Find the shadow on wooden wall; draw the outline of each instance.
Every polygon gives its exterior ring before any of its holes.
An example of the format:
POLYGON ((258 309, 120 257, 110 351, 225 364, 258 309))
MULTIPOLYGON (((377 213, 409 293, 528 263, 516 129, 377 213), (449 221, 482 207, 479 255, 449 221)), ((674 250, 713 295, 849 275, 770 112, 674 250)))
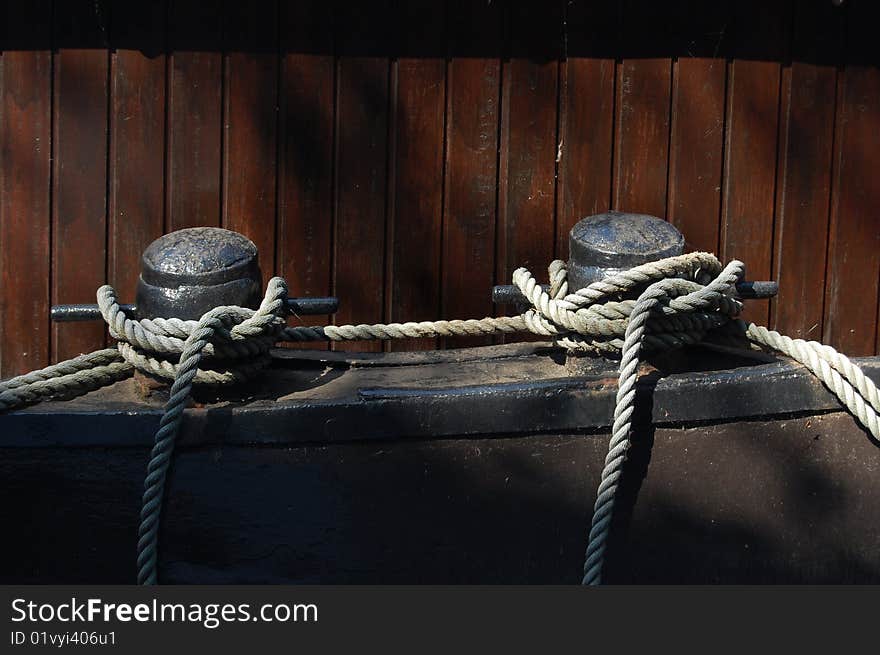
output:
MULTIPOLYGON (((375 2, 195 2, 120 3, 38 0, 6 4, 0 71, 0 373, 5 377, 96 348, 106 339, 101 324, 49 325, 50 303, 92 301, 96 287, 107 281, 132 298, 143 247, 165 231, 193 225, 220 225, 245 233, 258 244, 264 272, 285 275, 297 295, 339 295, 342 307, 336 317, 312 317, 314 322, 373 322, 491 315, 490 289, 522 264, 540 273, 553 257, 567 257, 567 231, 580 218, 612 207, 664 216, 683 231, 690 247, 745 260, 750 277, 780 280, 779 299, 750 306, 748 317, 796 336, 824 340, 855 356, 876 352, 878 345, 878 280, 880 273, 880 194, 871 182, 880 162, 880 70, 871 32, 878 12, 868 0, 849 0, 837 8, 829 0, 708 3, 698 10, 683 2, 375 2)), ((419 348, 480 342, 421 340, 388 347, 419 348)))

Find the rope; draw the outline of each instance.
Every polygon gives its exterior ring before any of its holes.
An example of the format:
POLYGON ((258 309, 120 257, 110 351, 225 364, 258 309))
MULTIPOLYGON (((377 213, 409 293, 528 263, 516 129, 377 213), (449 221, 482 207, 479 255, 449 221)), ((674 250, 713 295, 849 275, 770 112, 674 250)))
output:
POLYGON ((125 378, 131 374, 133 368, 128 362, 119 361, 117 349, 104 349, 87 354, 19 376, 0 382, 0 411, 6 411, 51 398, 71 398, 108 385, 125 378))
POLYGON ((284 301, 287 295, 287 284, 280 278, 272 278, 260 307, 257 311, 229 306, 219 307, 204 314, 191 329, 184 343, 178 364, 174 368, 175 376, 155 440, 145 482, 137 549, 138 584, 157 584, 158 536, 164 490, 176 439, 185 407, 198 376, 200 362, 217 336, 234 344, 236 339, 250 338, 262 342, 265 335, 276 332, 286 313, 284 301))
POLYGON ((714 255, 698 252, 653 262, 621 272, 570 293, 565 263, 557 260, 549 265, 550 291, 546 292, 526 268, 516 269, 512 280, 532 306, 519 316, 400 323, 285 327, 287 286, 282 278, 271 279, 259 310, 230 306, 214 308, 195 322, 169 318, 132 320, 121 310, 113 287, 103 285, 97 292, 98 305, 117 347, 96 351, 0 383, 0 412, 43 400, 76 396, 128 377, 135 369, 173 381, 148 464, 138 538, 138 583, 157 583, 158 544, 164 491, 183 414, 194 384, 227 385, 254 376, 271 361, 269 350, 277 341, 334 341, 504 334, 527 332, 549 337, 569 350, 620 358, 618 387, 611 437, 594 507, 584 565, 583 584, 600 584, 618 484, 632 439, 631 424, 641 354, 696 343, 706 338, 743 340, 755 347, 777 350, 803 364, 827 386, 876 440, 880 441, 880 396, 876 387, 855 364, 829 346, 787 337, 737 318, 743 306, 735 294, 735 284, 744 276, 744 264, 734 260, 724 268, 714 255))
POLYGON ((692 309, 706 309, 722 305, 726 294, 731 293, 744 272, 744 264, 734 260, 708 286, 688 292, 681 280, 665 279, 650 285, 638 298, 629 317, 619 369, 619 380, 611 438, 595 502, 584 568, 583 584, 600 585, 602 568, 618 485, 631 441, 631 417, 634 411, 635 390, 640 362, 640 353, 650 317, 664 303, 673 308, 692 309))

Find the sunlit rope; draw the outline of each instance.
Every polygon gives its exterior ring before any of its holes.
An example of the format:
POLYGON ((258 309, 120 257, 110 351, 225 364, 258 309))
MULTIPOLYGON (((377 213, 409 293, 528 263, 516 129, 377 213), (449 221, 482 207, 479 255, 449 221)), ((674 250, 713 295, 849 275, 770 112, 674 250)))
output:
POLYGON ((270 281, 259 310, 233 306, 213 308, 196 322, 170 318, 131 320, 120 307, 113 287, 103 285, 97 292, 98 303, 117 348, 96 351, 0 383, 0 412, 43 400, 76 396, 128 377, 135 369, 173 381, 148 464, 138 541, 138 583, 157 583, 158 539, 165 486, 183 414, 194 384, 221 385, 239 382, 257 374, 271 361, 270 348, 279 341, 351 340, 490 335, 528 332, 549 337, 569 350, 620 357, 619 380, 611 438, 596 497, 584 565, 583 584, 600 584, 617 489, 632 439, 631 424, 639 366, 643 352, 663 350, 699 342, 710 334, 738 334, 756 346, 780 351, 809 368, 879 442, 880 395, 874 383, 844 355, 823 344, 794 339, 738 319, 742 305, 735 293, 735 284, 743 278, 744 264, 734 260, 724 268, 714 255, 698 252, 660 260, 623 271, 570 293, 565 262, 550 263, 550 292, 545 291, 528 270, 521 268, 513 273, 513 281, 531 306, 519 316, 477 319, 310 327, 286 327, 286 282, 277 276, 270 281))

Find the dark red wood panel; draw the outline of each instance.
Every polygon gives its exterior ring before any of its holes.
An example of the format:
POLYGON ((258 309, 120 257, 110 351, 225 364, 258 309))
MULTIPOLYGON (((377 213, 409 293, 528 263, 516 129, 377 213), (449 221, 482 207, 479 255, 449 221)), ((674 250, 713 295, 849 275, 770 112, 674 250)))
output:
MULTIPOLYGON (((449 51, 447 105, 442 270, 442 316, 446 318, 481 318, 493 314, 490 290, 495 278, 496 200, 500 87, 500 50, 502 23, 502 11, 499 3, 474 3, 467 0, 457 0, 449 5, 449 51)), ((449 344, 470 346, 487 343, 488 339, 453 339, 449 344)))
MULTIPOLYGON (((320 1, 281 4, 281 62, 279 108, 277 270, 288 282, 291 295, 326 296, 332 293, 334 109, 334 85, 333 24, 329 3, 320 1)), ((306 316, 292 319, 292 323, 309 325, 326 324, 330 316, 306 316)), ((307 347, 320 347, 309 343, 307 347)))
MULTIPOLYGON (((440 309, 440 282, 444 161, 445 86, 446 8, 444 3, 430 0, 402 4, 396 14, 399 49, 394 72, 392 96, 393 124, 390 183, 390 257, 388 269, 389 291, 386 298, 388 319, 395 322, 436 320, 440 309)), ((419 339, 390 343, 391 350, 433 349, 437 346, 437 339, 419 339)))
POLYGON ((796 3, 794 10, 792 63, 784 78, 782 104, 782 141, 778 166, 777 214, 774 271, 780 285, 780 293, 771 303, 771 325, 794 338, 819 339, 822 333, 824 287, 830 201, 830 193, 836 95, 836 70, 832 59, 839 53, 840 14, 831 3, 796 3))
MULTIPOLYGON (((46 364, 54 347, 60 358, 102 345, 104 330, 98 323, 49 326, 49 302, 90 302, 106 276, 128 301, 133 294, 141 251, 159 233, 191 225, 222 225, 248 234, 259 246, 265 278, 275 271, 287 277, 293 294, 340 296, 342 323, 473 317, 511 310, 491 305, 489 290, 522 264, 544 279, 550 259, 567 256, 567 232, 578 219, 611 207, 665 216, 683 231, 690 249, 718 250, 721 259, 744 259, 750 279, 778 278, 783 288, 772 318, 783 332, 825 340, 857 355, 880 347, 880 200, 873 187, 880 129, 878 58, 874 35, 878 9, 867 0, 842 3, 743 0, 722 3, 562 0, 542 3, 467 2, 368 3, 166 0, 150 3, 6 3, 0 75, 0 280, 0 374, 7 376, 46 364)), ((750 302, 744 318, 770 324, 770 302, 750 302)), ((477 345, 490 339, 452 339, 439 345, 477 345)), ((426 340, 385 348, 429 348, 439 342, 426 340)), ((326 323, 331 316, 302 318, 304 324, 326 323)))
POLYGON ((630 56, 625 55, 617 66, 616 131, 614 162, 614 208, 623 211, 649 214, 664 217, 666 213, 672 59, 668 56, 658 56, 667 40, 666 28, 669 18, 665 4, 651 0, 632 0, 621 5, 624 18, 620 38, 630 56))
POLYGON ((503 65, 503 86, 499 196, 499 220, 497 278, 508 284, 512 273, 519 266, 525 266, 542 279, 546 278, 548 265, 554 256, 555 234, 555 187, 557 139, 558 60, 562 43, 562 3, 554 2, 541 5, 509 4, 507 47, 510 57, 503 65))
MULTIPOLYGON (((0 378, 10 377, 47 365, 49 359, 50 187, 52 67, 51 52, 47 49, 7 50, 0 55, 0 378)), ((51 6, 47 0, 24 3, 5 3, 3 14, 6 30, 13 26, 20 39, 47 43, 52 35, 51 6)), ((3 48, 9 45, 8 36, 3 48)))
POLYGON ((596 3, 583 1, 566 3, 565 11, 564 60, 560 73, 560 131, 556 157, 558 169, 556 245, 556 257, 568 259, 568 234, 575 223, 584 217, 608 210, 611 205, 611 168, 613 141, 615 66, 616 37, 618 28, 618 7, 613 3, 596 3))
MULTIPOLYGON (((773 228, 775 212, 776 170, 781 60, 787 49, 787 26, 790 20, 789 7, 781 3, 768 4, 756 1, 736 3, 731 23, 727 31, 731 49, 736 57, 728 66, 727 105, 721 231, 721 257, 725 262, 735 258, 745 262, 747 276, 754 280, 771 279, 772 269, 773 228), (764 60, 746 59, 752 47, 767 53, 764 60)), ((750 301, 745 308, 742 318, 764 324, 769 321, 769 301, 750 301)))
POLYGON ((839 76, 831 221, 828 245, 828 276, 825 287, 825 315, 823 341, 834 345, 851 355, 872 355, 875 348, 878 287, 880 283, 880 188, 875 177, 880 164, 880 70, 869 62, 877 60, 874 32, 880 15, 876 4, 862 1, 852 3, 847 9, 847 67, 839 76))
POLYGON ((168 70, 168 100, 166 232, 195 226, 219 225, 221 218, 221 190, 222 30, 223 2, 219 0, 173 0, 169 12, 169 44, 172 49, 168 70))
POLYGON ((718 253, 725 108, 726 63, 719 55, 722 51, 728 19, 727 7, 723 2, 704 5, 703 11, 696 12, 689 6, 674 16, 684 37, 678 44, 679 57, 673 64, 673 69, 667 218, 685 235, 687 249, 718 253))
MULTIPOLYGON (((390 8, 385 2, 341 7, 336 16, 336 42, 341 55, 337 72, 335 226, 335 293, 342 300, 336 318, 339 323, 375 323, 384 320, 387 170, 388 162, 387 134, 389 118, 389 59, 387 50, 390 36, 387 31, 390 8)), ((348 350, 380 350, 382 345, 376 342, 345 344, 348 350)))
POLYGON ((252 240, 258 248, 264 281, 275 272, 276 167, 278 71, 278 21, 278 4, 276 0, 254 0, 250 2, 228 2, 226 6, 224 34, 226 58, 224 92, 224 170, 223 227, 243 234, 252 240))
MULTIPOLYGON (((79 0, 56 4, 54 11, 54 34, 55 38, 52 224, 52 304, 94 302, 96 289, 104 283, 106 274, 108 85, 109 54, 107 49, 108 15, 91 1, 79 0)), ((63 360, 102 347, 105 339, 105 326, 99 322, 54 324, 52 328, 52 360, 63 360)))
POLYGON ((111 18, 111 39, 115 48, 111 53, 111 88, 109 173, 108 280, 117 290, 124 302, 133 302, 140 266, 141 255, 146 246, 163 233, 165 187, 164 183, 166 59, 164 53, 166 30, 166 2, 152 4, 136 3, 115 5, 111 18))

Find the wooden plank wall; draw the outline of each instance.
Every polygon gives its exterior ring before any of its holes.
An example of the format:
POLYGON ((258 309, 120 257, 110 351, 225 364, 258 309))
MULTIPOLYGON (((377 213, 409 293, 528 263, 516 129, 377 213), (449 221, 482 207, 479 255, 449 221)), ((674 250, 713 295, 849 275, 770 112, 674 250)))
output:
MULTIPOLYGON (((243 232, 258 244, 264 272, 285 275, 298 295, 339 295, 338 323, 484 316, 493 312, 488 290, 522 264, 541 274, 551 258, 567 256, 567 232, 579 218, 614 207, 667 217, 685 233, 689 247, 745 260, 752 279, 777 278, 783 287, 777 300, 750 305, 747 316, 797 337, 821 339, 856 356, 875 353, 880 339, 880 184, 880 72, 873 31, 879 15, 871 0, 739 1, 698 4, 648 1, 471 2, 464 0, 371 3, 191 0, 127 3, 87 0, 4 2, 0 87, 0 376, 9 376, 101 346, 106 339, 101 324, 49 324, 48 307, 57 302, 89 302, 105 280, 132 298, 141 250, 162 232, 194 225, 220 225, 243 232)), ((486 342, 422 340, 385 347, 425 348, 486 342)))

